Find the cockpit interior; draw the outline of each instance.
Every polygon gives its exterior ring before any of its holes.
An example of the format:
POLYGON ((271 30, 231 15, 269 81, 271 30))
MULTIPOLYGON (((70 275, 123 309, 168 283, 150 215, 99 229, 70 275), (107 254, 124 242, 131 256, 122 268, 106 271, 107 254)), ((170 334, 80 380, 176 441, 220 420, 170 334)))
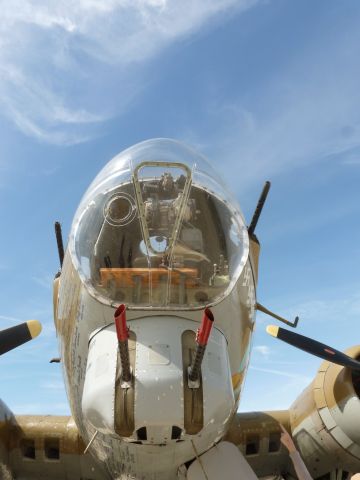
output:
POLYGON ((130 179, 101 192, 89 200, 79 220, 75 234, 75 251, 85 279, 99 295, 112 303, 125 303, 131 307, 150 306, 156 308, 183 307, 194 308, 211 304, 225 294, 238 272, 239 263, 243 252, 243 227, 236 213, 226 201, 218 197, 215 192, 193 181, 193 171, 186 165, 175 162, 142 161, 134 168, 130 179))

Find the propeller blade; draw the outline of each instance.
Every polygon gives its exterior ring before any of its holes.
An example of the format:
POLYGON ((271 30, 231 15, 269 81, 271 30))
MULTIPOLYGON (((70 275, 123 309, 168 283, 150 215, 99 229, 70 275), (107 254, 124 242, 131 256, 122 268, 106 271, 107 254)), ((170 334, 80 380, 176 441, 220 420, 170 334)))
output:
POLYGON ((310 338, 285 329, 277 326, 270 325, 265 328, 268 334, 306 352, 336 364, 338 364, 351 369, 360 371, 360 362, 337 350, 324 344, 310 338))
POLYGON ((36 320, 30 320, 26 322, 4 330, 0 331, 0 355, 1 355, 31 340, 39 335, 42 329, 41 323, 36 320))

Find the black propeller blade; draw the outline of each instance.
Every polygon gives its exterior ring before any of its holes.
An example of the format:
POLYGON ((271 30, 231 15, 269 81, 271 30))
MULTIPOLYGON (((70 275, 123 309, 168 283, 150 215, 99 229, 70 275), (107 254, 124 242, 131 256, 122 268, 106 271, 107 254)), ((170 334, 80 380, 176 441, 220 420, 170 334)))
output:
POLYGON ((351 369, 360 371, 360 362, 339 351, 308 337, 290 331, 277 326, 270 325, 266 327, 267 333, 295 347, 321 358, 336 364, 338 364, 351 369))
POLYGON ((4 330, 0 331, 0 355, 1 355, 31 340, 39 335, 42 329, 41 323, 36 320, 30 320, 26 322, 4 330))

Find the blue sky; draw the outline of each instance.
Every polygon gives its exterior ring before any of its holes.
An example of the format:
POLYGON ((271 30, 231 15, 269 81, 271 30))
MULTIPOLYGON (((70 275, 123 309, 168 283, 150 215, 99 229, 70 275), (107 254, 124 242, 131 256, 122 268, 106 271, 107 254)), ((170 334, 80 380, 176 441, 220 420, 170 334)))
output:
MULTIPOLYGON (((34 2, 21 0, 4 2, 0 23, 0 225, 0 329, 36 317, 45 326, 40 338, 1 358, 1 397, 17 413, 69 413, 59 365, 49 365, 48 360, 58 354, 52 318, 52 279, 59 266, 52 222, 60 219, 66 237, 76 208, 91 179, 112 156, 136 142, 153 137, 170 137, 185 141, 207 156, 236 194, 248 222, 265 179, 272 179, 272 189, 257 230, 262 244, 258 301, 285 316, 301 315, 298 331, 341 349, 359 342, 357 336, 360 311, 359 269, 360 259, 360 60, 360 5, 357 1, 213 0, 126 0, 34 2)), ((265 325, 275 322, 259 314, 249 374, 240 410, 287 408, 313 377, 320 361, 266 336, 265 325)))

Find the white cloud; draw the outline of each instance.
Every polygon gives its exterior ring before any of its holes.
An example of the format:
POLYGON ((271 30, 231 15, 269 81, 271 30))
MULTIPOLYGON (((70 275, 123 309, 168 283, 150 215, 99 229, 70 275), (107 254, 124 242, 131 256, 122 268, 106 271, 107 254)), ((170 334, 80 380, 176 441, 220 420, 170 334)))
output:
POLYGON ((271 351, 271 349, 266 345, 257 345, 253 347, 253 351, 256 353, 258 353, 263 357, 266 359, 268 359, 270 355, 271 351))
POLYGON ((197 31, 214 19, 219 20, 225 12, 247 10, 259 0, 151 0, 104 0, 100 2, 92 0, 82 0, 75 3, 71 0, 53 1, 15 0, 2 3, 0 22, 0 103, 3 113, 9 117, 21 131, 40 140, 60 144, 71 144, 85 141, 96 133, 91 127, 106 120, 123 109, 141 87, 139 83, 140 74, 130 80, 132 68, 151 58, 176 41, 197 31), (112 77, 116 78, 116 95, 104 103, 104 96, 112 77), (99 95, 99 104, 93 99, 99 95))
POLYGON ((85 141, 90 137, 83 132, 71 130, 74 126, 100 122, 106 119, 100 115, 92 114, 83 109, 75 109, 65 106, 65 100, 49 87, 46 84, 46 78, 37 79, 32 77, 32 72, 25 69, 21 70, 21 66, 15 66, 5 60, 0 68, 0 103, 3 107, 3 111, 23 133, 41 140, 47 141, 57 144, 72 144, 85 141))

